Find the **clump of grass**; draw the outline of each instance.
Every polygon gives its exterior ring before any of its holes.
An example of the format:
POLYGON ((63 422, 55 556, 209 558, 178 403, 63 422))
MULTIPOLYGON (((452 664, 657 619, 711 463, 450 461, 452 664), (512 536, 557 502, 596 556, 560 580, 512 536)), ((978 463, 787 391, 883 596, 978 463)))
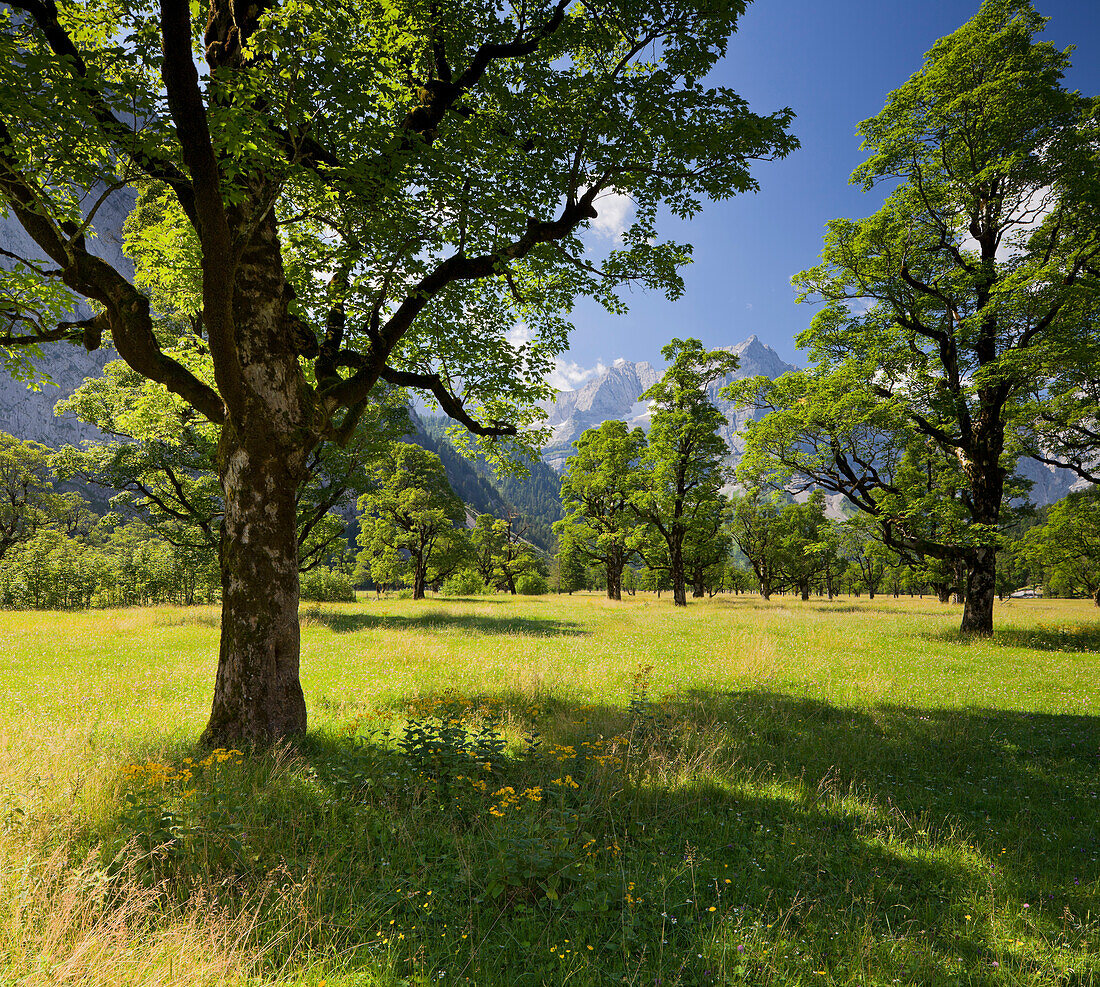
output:
POLYGON ((6 853, 0 878, 2 890, 0 977, 6 983, 32 985, 77 984, 89 987, 148 984, 206 987, 247 983, 260 958, 245 912, 229 917, 212 901, 197 895, 183 905, 175 902, 160 888, 138 881, 113 878, 95 851, 78 860, 68 859, 69 848, 61 844, 47 858, 25 857, 17 870, 6 853))

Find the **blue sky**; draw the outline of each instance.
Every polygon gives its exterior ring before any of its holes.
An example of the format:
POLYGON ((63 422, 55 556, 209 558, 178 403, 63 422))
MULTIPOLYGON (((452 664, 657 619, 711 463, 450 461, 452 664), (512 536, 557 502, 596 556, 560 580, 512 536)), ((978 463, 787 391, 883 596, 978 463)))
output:
MULTIPOLYGON (((793 338, 807 323, 813 309, 795 303, 789 277, 816 262, 826 221, 837 216, 864 216, 877 208, 879 197, 847 183, 851 172, 863 159, 855 132, 858 122, 879 112, 888 94, 916 71, 936 39, 953 31, 977 12, 978 0, 761 0, 754 0, 713 79, 738 91, 758 113, 790 105, 798 115, 792 129, 803 145, 786 160, 755 165, 760 192, 708 205, 686 229, 667 223, 662 232, 695 245, 695 261, 686 271, 686 294, 672 304, 656 294, 629 294, 630 313, 613 318, 590 304, 578 305, 570 350, 555 377, 556 387, 576 386, 600 366, 619 358, 660 363, 660 348, 673 336, 701 338, 707 346, 734 344, 755 333, 790 362, 803 363, 793 338)), ((1066 85, 1087 94, 1100 94, 1100 0, 1035 0, 1037 11, 1050 18, 1044 37, 1061 47, 1076 46, 1066 85)))

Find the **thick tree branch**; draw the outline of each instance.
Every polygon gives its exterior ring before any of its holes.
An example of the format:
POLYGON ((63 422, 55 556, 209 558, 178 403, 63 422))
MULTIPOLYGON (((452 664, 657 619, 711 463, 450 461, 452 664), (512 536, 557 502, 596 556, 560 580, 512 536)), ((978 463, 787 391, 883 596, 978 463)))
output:
MULTIPOLYGON (((114 344, 122 358, 136 371, 178 393, 214 423, 224 421, 224 405, 217 393, 180 364, 162 352, 153 331, 149 301, 107 262, 89 252, 82 238, 67 238, 43 209, 36 189, 17 168, 11 135, 5 123, 0 120, 0 194, 8 203, 19 222, 35 242, 61 269, 63 282, 78 294, 103 304, 114 344)), ((89 341, 87 326, 81 325, 84 340, 89 341)), ((101 330, 103 323, 99 320, 95 327, 101 330)))
POLYGON ((349 378, 322 390, 321 395, 331 409, 353 405, 365 398, 385 369, 385 361, 428 302, 453 282, 501 276, 507 263, 526 257, 537 245, 564 239, 573 233, 584 219, 595 215, 593 201, 602 190, 602 186, 594 185, 577 201, 567 201, 558 219, 544 222, 530 217, 523 235, 495 252, 474 257, 467 257, 456 253, 441 262, 414 287, 379 332, 377 345, 372 345, 369 358, 360 358, 359 369, 349 378))
POLYGON ((395 370, 385 366, 380 375, 383 380, 398 386, 411 387, 430 391, 448 416, 464 425, 471 433, 484 436, 516 436, 518 429, 513 425, 497 422, 486 424, 479 423, 466 412, 460 399, 449 390, 439 375, 395 370))
POLYGON ((202 250, 203 315, 220 392, 227 406, 236 410, 243 401, 240 361, 236 343, 232 303, 236 255, 222 198, 220 173, 211 138, 192 53, 190 10, 187 0, 161 0, 161 24, 164 59, 162 74, 169 106, 181 145, 184 161, 191 174, 195 192, 195 207, 202 250))

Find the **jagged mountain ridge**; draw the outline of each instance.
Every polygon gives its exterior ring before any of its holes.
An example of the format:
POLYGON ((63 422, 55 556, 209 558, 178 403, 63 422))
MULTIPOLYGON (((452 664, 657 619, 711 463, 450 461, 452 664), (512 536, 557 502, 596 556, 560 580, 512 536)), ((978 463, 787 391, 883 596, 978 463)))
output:
MULTIPOLYGON (((586 429, 597 427, 605 420, 623 420, 630 426, 649 430, 650 410, 648 403, 639 400, 640 395, 660 379, 662 373, 650 363, 617 360, 612 366, 577 390, 560 392, 553 403, 546 405, 547 423, 552 430, 551 439, 543 450, 543 459, 560 472, 573 451, 572 444, 586 429)), ((719 396, 720 389, 735 379, 763 375, 773 379, 797 367, 783 361, 776 352, 753 335, 741 343, 721 348, 738 356, 741 364, 736 373, 714 383, 709 390, 710 398, 723 413, 728 423, 721 433, 730 447, 732 464, 739 460, 744 446, 739 432, 754 413, 749 409, 739 410, 719 396)))
MULTIPOLYGON (((543 449, 543 459, 560 473, 573 450, 572 444, 585 429, 597 427, 605 420, 623 420, 631 427, 638 426, 648 430, 651 415, 647 403, 638 401, 638 397, 661 377, 661 373, 649 362, 618 361, 576 391, 559 392, 554 402, 546 406, 548 424, 552 430, 551 440, 543 449)), ((754 335, 740 343, 722 348, 740 357, 740 367, 736 373, 714 383, 708 390, 710 398, 723 413, 728 423, 720 431, 731 451, 728 465, 735 467, 744 452, 743 430, 755 413, 749 409, 739 409, 719 396, 721 388, 736 379, 763 376, 773 379, 797 367, 782 360, 778 353, 754 335)), ((1030 498, 1037 505, 1049 504, 1086 485, 1070 471, 1024 459, 1018 465, 1019 472, 1032 483, 1030 498)), ((837 518, 843 515, 840 495, 830 495, 830 510, 837 518)))

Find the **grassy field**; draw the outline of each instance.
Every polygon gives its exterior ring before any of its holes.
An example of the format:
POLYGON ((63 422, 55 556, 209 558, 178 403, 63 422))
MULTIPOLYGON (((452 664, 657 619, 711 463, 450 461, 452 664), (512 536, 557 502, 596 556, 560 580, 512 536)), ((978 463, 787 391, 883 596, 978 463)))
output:
POLYGON ((928 599, 818 602, 719 598, 674 611, 668 598, 639 597, 618 603, 582 596, 411 601, 365 599, 356 605, 303 606, 303 675, 312 729, 305 740, 258 758, 201 750, 194 743, 208 710, 217 648, 217 611, 164 608, 79 614, 0 613, 0 984, 299 984, 311 987, 414 984, 1100 985, 1100 614, 1085 602, 1017 601, 999 607, 994 640, 967 644, 954 633, 959 611, 928 599))

